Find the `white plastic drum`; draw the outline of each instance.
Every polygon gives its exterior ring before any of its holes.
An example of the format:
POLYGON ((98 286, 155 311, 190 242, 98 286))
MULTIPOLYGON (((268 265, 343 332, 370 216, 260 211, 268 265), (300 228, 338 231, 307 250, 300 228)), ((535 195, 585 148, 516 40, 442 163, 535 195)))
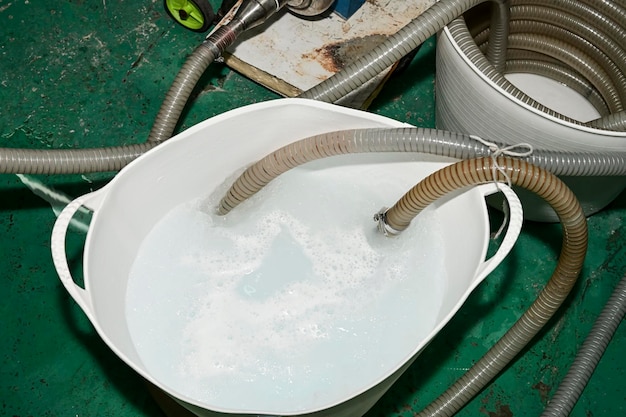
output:
MULTIPOLYGON (((438 128, 478 136, 484 139, 513 145, 527 143, 539 149, 584 152, 626 152, 626 133, 596 129, 568 122, 542 112, 505 92, 477 68, 463 52, 447 27, 440 32, 437 45, 436 102, 438 128)), ((577 93, 542 77, 516 74, 508 79, 526 94, 552 109, 572 118, 580 118, 583 122, 594 119, 597 114, 587 101, 577 93)), ((618 196, 626 187, 626 177, 564 177, 563 181, 571 188, 579 200, 586 215, 590 215, 602 209, 618 196)), ((552 222, 558 220, 552 208, 536 197, 522 190, 519 195, 524 205, 524 211, 526 219, 552 222)))

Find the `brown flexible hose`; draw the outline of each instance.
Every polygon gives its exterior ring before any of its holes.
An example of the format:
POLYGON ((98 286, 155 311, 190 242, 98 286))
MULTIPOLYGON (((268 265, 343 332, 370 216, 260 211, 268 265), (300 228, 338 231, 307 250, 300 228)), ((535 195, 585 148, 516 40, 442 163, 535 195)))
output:
MULTIPOLYGON (((483 357, 454 384, 418 415, 423 416, 450 416, 462 407, 497 375, 531 340, 555 313, 572 289, 581 271, 587 248, 587 224, 582 208, 572 192, 560 179, 546 170, 519 159, 504 157, 496 158, 485 157, 460 161, 430 175, 411 189, 393 206, 383 214, 385 223, 394 230, 401 231, 407 228, 414 217, 430 204, 451 192, 471 186, 495 181, 502 182, 506 181, 535 193, 552 206, 561 221, 563 232, 562 248, 556 268, 547 284, 534 302, 512 327, 483 357)), ((359 152, 349 142, 328 140, 324 143, 304 140, 284 147, 267 156, 247 169, 236 181, 220 203, 219 212, 225 214, 246 198, 255 193, 277 176, 296 166, 315 159, 338 154, 359 152)))
POLYGON ((218 208, 218 214, 225 215, 242 202, 253 195, 279 175, 297 166, 313 160, 341 154, 366 152, 357 146, 351 138, 345 136, 340 132, 331 132, 326 134, 311 137, 291 143, 275 151, 247 168, 237 179, 220 202, 218 208))
POLYGON ((582 209, 571 190, 559 179, 547 171, 521 160, 506 157, 498 158, 497 163, 490 157, 461 161, 437 171, 416 185, 385 213, 386 222, 391 228, 400 231, 408 227, 412 219, 423 209, 446 194, 473 185, 510 179, 511 184, 519 186, 533 192, 548 202, 559 216, 563 229, 563 243, 557 266, 548 283, 531 306, 505 335, 471 368, 451 387, 417 416, 449 416, 455 413, 475 395, 509 363, 539 331, 554 314, 572 289, 581 271, 587 247, 587 225, 582 209))

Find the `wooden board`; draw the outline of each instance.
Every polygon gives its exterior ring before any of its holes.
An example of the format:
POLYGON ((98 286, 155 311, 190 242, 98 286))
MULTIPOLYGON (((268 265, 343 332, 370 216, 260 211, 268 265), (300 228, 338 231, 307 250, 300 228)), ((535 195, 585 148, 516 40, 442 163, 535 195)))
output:
MULTIPOLYGON (((433 4, 435 0, 417 0, 408 2, 403 0, 368 0, 356 13, 346 20, 333 12, 324 18, 313 20, 305 20, 290 13, 285 9, 269 19, 265 24, 244 34, 224 54, 224 59, 227 65, 268 88, 286 97, 293 97, 314 86, 338 72, 343 67, 378 45, 389 35, 393 34, 433 4)), ((344 104, 353 107, 365 107, 393 69, 392 67, 358 91, 344 104)))

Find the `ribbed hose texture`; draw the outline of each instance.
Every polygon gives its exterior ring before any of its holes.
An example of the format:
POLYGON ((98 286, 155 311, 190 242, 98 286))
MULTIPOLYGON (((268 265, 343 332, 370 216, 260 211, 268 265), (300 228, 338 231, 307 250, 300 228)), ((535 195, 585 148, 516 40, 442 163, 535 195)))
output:
POLYGON ((613 114, 606 116, 601 119, 591 122, 590 126, 602 129, 621 131, 626 131, 626 111, 621 111, 621 112, 613 114))
POLYGON ((541 415, 543 417, 568 417, 591 377, 619 325, 622 321, 626 312, 626 274, 619 282, 577 354, 575 359, 567 374, 559 386, 556 392, 541 415))
MULTIPOLYGON (((602 91, 607 91, 607 95, 615 95, 618 101, 626 101, 626 76, 624 72, 626 64, 619 60, 626 57, 622 54, 609 55, 597 45, 582 37, 565 29, 542 22, 523 20, 516 20, 511 22, 510 29, 509 47, 513 50, 521 50, 535 52, 544 56, 551 57, 577 71, 582 74, 601 80, 605 78, 612 82, 602 91)), ((613 50, 614 44, 605 46, 610 52, 617 52, 613 50)), ((481 43, 476 42, 482 50, 481 43)))
POLYGON ((140 144, 115 147, 83 149, 36 150, 28 149, 14 149, 8 148, 0 149, 0 173, 45 174, 65 174, 118 171, 130 162, 136 158, 159 144, 159 141, 140 144))
POLYGON ((288 144, 263 158, 246 169, 230 188, 219 204, 218 212, 224 215, 258 191, 279 175, 299 165, 318 159, 341 154, 377 152, 422 152, 464 159, 483 151, 485 156, 490 151, 478 142, 472 140, 466 135, 439 130, 416 128, 401 128, 399 129, 373 129, 338 131, 314 136, 288 144))
POLYGON ((554 314, 571 290, 581 270, 587 247, 587 230, 585 217, 578 202, 569 188, 557 177, 545 170, 518 159, 502 157, 496 160, 488 157, 462 161, 442 169, 421 181, 387 211, 386 216, 389 227, 399 231, 408 227, 412 219, 433 202, 454 191, 468 186, 510 179, 511 183, 529 190, 548 202, 558 215, 563 227, 563 243, 557 266, 548 283, 531 306, 505 335, 468 371, 452 386, 417 416, 451 416, 470 400, 506 366, 532 339, 554 314))
POLYGON ((181 114, 192 92, 201 76, 212 62, 216 59, 220 52, 211 42, 204 42, 196 48, 186 61, 179 71, 165 97, 148 137, 148 141, 153 142, 159 142, 169 139, 172 135, 181 114))
POLYGON ((504 71, 506 63, 506 53, 508 46, 510 10, 509 0, 507 0, 503 5, 503 7, 496 7, 492 8, 490 39, 486 56, 497 71, 502 72, 504 71))
MULTIPOLYGON (((334 102, 345 96, 388 68, 415 49, 430 37, 437 33, 451 21, 473 7, 487 0, 448 0, 436 2, 428 9, 397 32, 389 37, 371 52, 346 67, 340 72, 314 87, 301 94, 300 97, 314 99, 319 101, 334 102)), ((494 36, 502 35, 507 36, 504 23, 494 32, 494 36)), ((498 7, 508 8, 508 0, 493 0, 498 7)), ((506 38, 492 41, 499 45, 506 45, 506 38)), ((506 48, 499 50, 499 54, 505 54, 506 48)), ((502 11, 499 15, 506 16, 508 12, 502 11)))
MULTIPOLYGON (((550 116, 572 123, 606 130, 625 131, 626 117, 623 112, 626 99, 626 31, 626 9, 622 3, 606 0, 556 0, 549 2, 541 0, 512 0, 508 45, 507 61, 520 51, 537 52, 531 59, 543 61, 550 59, 570 68, 594 86, 606 102, 602 105, 595 105, 601 115, 600 119, 585 123, 574 120, 545 107, 527 96, 506 80, 502 75, 477 49, 489 53, 491 40, 487 41, 490 32, 488 22, 474 22, 469 32, 460 18, 448 25, 454 39, 461 47, 462 52, 492 81, 504 92, 550 116), (610 107, 611 114, 604 113, 604 107, 610 107)), ((570 77, 560 78, 557 72, 539 74, 548 76, 567 85, 570 77)))
MULTIPOLYGON (((587 228, 584 213, 573 193, 558 177, 544 169, 519 159, 483 157, 476 159, 467 159, 437 171, 416 185, 385 213, 385 222, 394 230, 401 231, 410 225, 412 219, 431 203, 454 191, 468 186, 510 179, 511 183, 535 193, 549 203, 560 219, 563 229, 563 243, 557 266, 548 283, 531 306, 505 335, 460 379, 422 412, 419 416, 449 416, 455 413, 499 373, 530 341, 553 315, 570 292, 581 270, 587 247, 587 228)), ((489 149, 480 148, 481 144, 468 137, 452 133, 425 129, 397 129, 393 130, 380 130, 376 136, 372 130, 335 132, 298 141, 277 150, 251 166, 237 179, 221 201, 218 208, 219 214, 226 214, 244 200, 257 192, 273 179, 292 168, 310 161, 335 155, 363 152, 409 152, 427 148, 433 153, 437 152, 437 146, 445 141, 467 144, 457 148, 458 154, 488 153, 489 149), (431 136, 439 136, 434 141, 431 136)))
MULTIPOLYGON (((218 209, 219 214, 226 214, 242 202, 257 192, 279 175, 299 165, 318 159, 341 154, 375 152, 416 152, 461 159, 475 158, 490 155, 494 150, 468 135, 441 130, 422 128, 397 128, 395 129, 371 129, 338 131, 314 136, 291 143, 270 154, 248 167, 234 183, 220 202, 218 209)), ((612 153, 568 153, 557 151, 536 151, 524 159, 529 163, 544 168, 555 175, 566 176, 617 176, 626 175, 626 154, 612 153)), ((493 144, 499 147, 503 144, 493 144)))
POLYGON ((524 104, 535 108, 543 113, 553 117, 562 119, 575 124, 581 124, 577 121, 563 116, 534 100, 519 90, 512 84, 500 73, 496 71, 477 46, 471 36, 466 36, 468 30, 465 22, 461 19, 456 19, 447 26, 453 39, 455 39, 459 47, 468 58, 472 62, 476 65, 478 71, 482 73, 496 85, 500 89, 508 94, 516 100, 518 100, 524 104))
MULTIPOLYGON (((626 79, 619 68, 594 46, 580 38, 580 48, 568 44, 558 39, 544 35, 523 33, 515 33, 510 35, 509 40, 511 48, 528 50, 554 57, 579 73, 586 74, 586 78, 600 91, 604 92, 611 111, 616 112, 623 110, 622 102, 626 93, 626 79)), ((536 24, 529 24, 529 26, 540 26, 536 24)))
MULTIPOLYGON (((601 116, 612 116, 608 107, 602 96, 588 80, 583 77, 577 72, 558 63, 548 61, 541 59, 525 59, 521 57, 529 53, 520 54, 512 53, 509 60, 506 62, 505 73, 529 73, 560 80, 589 101, 592 106, 596 109, 601 116)), ((608 118, 603 122, 608 123, 608 118)))

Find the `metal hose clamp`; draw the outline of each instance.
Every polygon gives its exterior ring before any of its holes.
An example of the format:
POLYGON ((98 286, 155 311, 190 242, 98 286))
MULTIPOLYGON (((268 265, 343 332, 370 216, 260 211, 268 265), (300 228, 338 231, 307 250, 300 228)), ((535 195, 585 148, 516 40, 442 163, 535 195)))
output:
POLYGON ((384 235, 388 237, 397 235, 401 232, 394 229, 388 225, 387 221, 386 216, 388 209, 387 207, 383 207, 373 216, 373 220, 377 222, 377 229, 384 235))

